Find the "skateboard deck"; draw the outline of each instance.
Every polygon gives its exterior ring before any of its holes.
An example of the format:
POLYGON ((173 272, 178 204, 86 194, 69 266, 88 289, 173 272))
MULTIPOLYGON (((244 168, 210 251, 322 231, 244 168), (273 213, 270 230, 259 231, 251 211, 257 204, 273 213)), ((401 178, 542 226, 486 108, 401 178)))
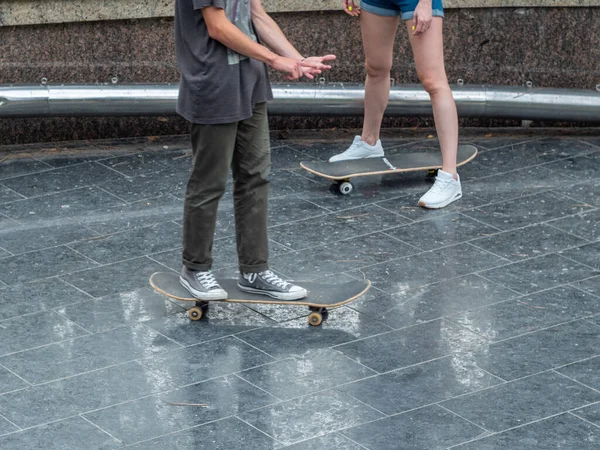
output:
MULTIPOLYGON (((340 193, 345 194, 352 192, 352 186, 349 181, 352 178, 375 175, 417 171, 431 171, 441 169, 442 165, 441 153, 436 150, 423 151, 392 155, 388 157, 366 158, 362 159, 333 162, 308 161, 299 163, 302 168, 314 174, 340 183, 340 193)), ((458 145, 457 166, 461 166, 473 160, 479 151, 472 145, 458 145)))
POLYGON ((208 310, 208 303, 215 302, 258 304, 274 304, 295 307, 301 306, 308 307, 311 312, 308 317, 309 324, 316 326, 321 324, 327 317, 328 310, 342 306, 356 300, 367 292, 371 286, 370 280, 359 280, 338 284, 326 284, 310 282, 300 284, 308 291, 308 297, 295 301, 284 301, 266 296, 243 292, 238 288, 236 279, 218 279, 219 284, 228 292, 229 296, 228 300, 200 300, 191 296, 189 292, 180 283, 179 274, 172 272, 156 272, 150 278, 150 285, 157 292, 175 300, 190 302, 195 302, 195 306, 188 310, 188 316, 193 320, 200 320, 208 310))

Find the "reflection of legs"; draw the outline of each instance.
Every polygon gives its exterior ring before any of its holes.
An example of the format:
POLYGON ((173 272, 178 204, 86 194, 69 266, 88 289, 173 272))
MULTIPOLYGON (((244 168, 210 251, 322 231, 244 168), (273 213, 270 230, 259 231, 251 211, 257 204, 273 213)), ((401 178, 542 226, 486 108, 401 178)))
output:
POLYGON ((366 64, 367 75, 365 89, 365 98, 364 121, 362 135, 362 140, 374 146, 379 137, 382 119, 389 100, 390 82, 390 74, 392 65, 394 44, 400 18, 396 16, 381 16, 364 11, 361 14, 361 28, 366 64))
POLYGON ((263 103, 256 106, 252 117, 239 123, 238 134, 232 164, 232 169, 234 181, 234 197, 237 247, 241 273, 257 273, 268 269, 268 238, 267 234, 268 218, 268 202, 269 184, 268 177, 270 169, 270 152, 267 113, 267 104, 263 103))
POLYGON ((218 203, 225 190, 230 165, 234 150, 236 135, 237 123, 230 124, 210 125, 193 124, 191 133, 193 157, 193 168, 187 186, 184 205, 183 238, 183 263, 187 268, 197 271, 208 271, 212 265, 212 248, 217 215, 218 203))
POLYGON ((448 83, 444 65, 443 42, 443 19, 439 17, 433 17, 430 29, 420 35, 414 36, 411 31, 412 21, 406 21, 406 25, 410 38, 418 76, 431 99, 436 127, 440 141, 443 163, 442 170, 456 177, 456 166, 458 139, 458 120, 456 106, 448 83))

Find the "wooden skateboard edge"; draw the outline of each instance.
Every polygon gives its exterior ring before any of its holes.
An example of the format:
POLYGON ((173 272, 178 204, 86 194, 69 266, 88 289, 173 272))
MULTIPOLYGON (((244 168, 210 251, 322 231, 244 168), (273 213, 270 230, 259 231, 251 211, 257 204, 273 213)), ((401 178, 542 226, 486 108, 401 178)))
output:
MULTIPOLYGON (((328 179, 336 181, 365 176, 371 176, 388 174, 393 173, 404 173, 408 172, 432 170, 441 169, 441 165, 417 167, 418 168, 402 169, 390 169, 382 171, 364 172, 358 172, 342 176, 333 176, 322 173, 307 167, 304 162, 300 162, 300 166, 305 170, 318 176, 328 179)), ((458 168, 472 161, 477 155, 479 151, 474 145, 475 150, 474 154, 465 160, 457 164, 458 168)))
MULTIPOLYGON (((160 294, 172 299, 187 302, 207 302, 240 303, 263 304, 288 305, 304 306, 330 309, 339 307, 349 303, 361 297, 369 291, 372 285, 370 280, 362 280, 367 282, 364 289, 359 293, 350 298, 338 303, 330 304, 321 304, 309 302, 304 302, 301 300, 296 301, 270 300, 265 296, 265 300, 249 300, 229 298, 225 300, 203 300, 190 297, 186 298, 177 296, 167 292, 156 285, 153 281, 153 277, 156 275, 170 272, 155 272, 150 277, 149 281, 152 288, 160 294)), ((178 276, 174 272, 173 276, 178 276)))

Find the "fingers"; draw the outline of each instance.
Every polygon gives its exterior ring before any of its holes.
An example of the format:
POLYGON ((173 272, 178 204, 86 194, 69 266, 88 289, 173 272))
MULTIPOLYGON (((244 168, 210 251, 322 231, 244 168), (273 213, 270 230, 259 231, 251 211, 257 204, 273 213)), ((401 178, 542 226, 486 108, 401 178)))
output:
POLYGON ((411 28, 412 34, 415 35, 419 35, 425 32, 429 29, 431 22, 432 18, 426 19, 422 19, 419 14, 415 13, 413 20, 413 24, 411 28))
POLYGON ((336 60, 336 55, 326 55, 321 57, 321 61, 323 62, 336 60))
POLYGON ((342 6, 344 10, 348 15, 356 17, 360 14, 360 8, 354 2, 354 0, 343 0, 342 2, 342 6))

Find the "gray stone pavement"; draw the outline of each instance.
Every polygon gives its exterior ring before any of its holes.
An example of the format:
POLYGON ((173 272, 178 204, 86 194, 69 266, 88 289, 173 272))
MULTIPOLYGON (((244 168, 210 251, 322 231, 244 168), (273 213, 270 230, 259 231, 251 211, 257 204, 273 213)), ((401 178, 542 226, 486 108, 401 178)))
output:
MULTIPOLYGON (((208 319, 190 323, 183 306, 151 291, 147 280, 154 271, 180 270, 182 200, 190 162, 187 136, 0 148, 0 448, 4 450, 53 449, 332 449, 599 449, 600 437, 600 137, 539 137, 464 137, 481 149, 477 159, 462 169, 464 199, 444 210, 428 211, 416 207, 416 200, 430 185, 423 173, 359 179, 350 197, 330 194, 329 183, 300 170, 299 161, 328 158, 348 144, 340 141, 274 141, 270 225, 272 267, 288 279, 336 282, 367 276, 375 287, 358 301, 330 313, 322 327, 308 327, 304 309, 212 303, 208 319)), ((220 276, 236 274, 231 185, 221 205, 215 244, 215 269, 220 276)), ((435 140, 414 138, 386 140, 388 153, 436 147, 435 140)))

